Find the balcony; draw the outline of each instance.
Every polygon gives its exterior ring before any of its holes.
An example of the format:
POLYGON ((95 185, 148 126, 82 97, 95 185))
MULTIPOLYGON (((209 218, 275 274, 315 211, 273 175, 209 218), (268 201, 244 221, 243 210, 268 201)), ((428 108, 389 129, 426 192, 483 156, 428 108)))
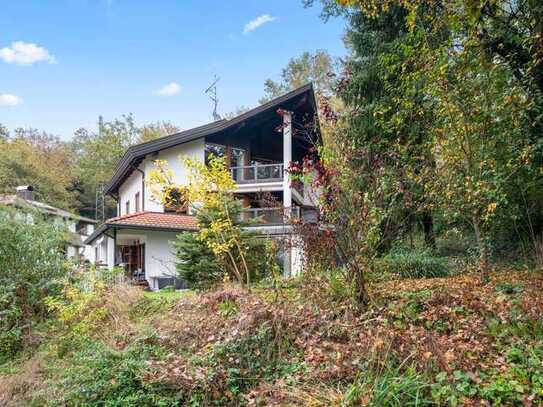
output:
POLYGON ((247 166, 239 166, 231 167, 231 174, 234 181, 238 184, 251 184, 256 183, 279 182, 283 181, 283 174, 284 168, 282 162, 277 164, 259 164, 247 166))
MULTIPOLYGON (((251 219, 256 220, 256 225, 263 225, 267 224, 274 225, 278 225, 288 223, 289 219, 289 215, 287 212, 286 208, 280 207, 272 207, 268 208, 249 208, 242 211, 241 216, 243 220, 251 219)), ((317 213, 315 209, 308 208, 304 208, 297 206, 293 206, 290 210, 290 219, 303 219, 307 221, 316 221, 317 213)))

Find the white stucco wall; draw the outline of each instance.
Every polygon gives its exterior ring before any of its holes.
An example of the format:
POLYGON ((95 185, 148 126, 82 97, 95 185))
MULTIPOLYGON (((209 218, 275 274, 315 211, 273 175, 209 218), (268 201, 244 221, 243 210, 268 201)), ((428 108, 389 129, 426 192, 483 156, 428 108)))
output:
POLYGON ((170 242, 175 240, 177 233, 167 232, 154 232, 150 231, 146 233, 146 240, 145 259, 146 277, 150 283, 149 279, 156 277, 168 277, 176 275, 175 259, 175 255, 171 247, 170 242))
MULTIPOLYGON (((185 156, 203 162, 205 159, 205 140, 202 138, 190 142, 161 151, 156 155, 145 160, 145 173, 147 174, 154 169, 154 160, 162 160, 167 162, 174 175, 174 182, 183 185, 188 184, 188 170, 181 160, 181 156, 185 156)), ((152 195, 147 188, 145 196, 145 209, 149 211, 163 212, 163 206, 153 199, 152 195)))
MULTIPOLYGON (((176 239, 177 232, 166 232, 123 229, 117 233, 117 245, 132 244, 136 238, 140 244, 145 244, 145 275, 151 289, 156 289, 157 285, 156 277, 172 277, 176 275, 175 256, 170 243, 176 239)), ((98 256, 97 261, 104 264, 109 268, 114 267, 113 239, 104 236, 94 241, 94 247, 98 247, 98 256)))
MULTIPOLYGON (((82 252, 83 260, 87 260, 94 264, 95 260, 95 251, 93 245, 85 245, 83 248, 82 252)), ((87 224, 84 231, 84 235, 82 235, 82 239, 84 240, 94 232, 95 225, 91 223, 87 224)))
POLYGON ((97 255, 94 262, 104 265, 111 269, 114 265, 114 240, 106 235, 105 234, 93 243, 92 250, 94 251, 97 247, 97 255))
POLYGON ((135 197, 138 192, 140 194, 139 199, 139 206, 140 212, 142 209, 142 174, 138 171, 134 170, 132 173, 119 188, 120 214, 118 215, 126 215, 126 202, 130 200, 130 213, 135 213, 136 209, 136 204, 135 197))
MULTIPOLYGON (((187 156, 199 160, 203 162, 205 158, 205 140, 202 138, 161 151, 157 154, 148 157, 140 164, 138 168, 144 171, 146 175, 155 168, 154 165, 154 160, 163 160, 167 162, 169 168, 173 171, 175 183, 186 184, 188 171, 184 164, 180 160, 180 156, 187 156)), ((136 208, 135 199, 136 193, 140 192, 140 199, 145 202, 140 202, 140 210, 156 212, 163 212, 163 207, 160 203, 153 199, 149 186, 145 184, 145 193, 142 193, 142 174, 138 171, 134 170, 119 188, 120 212, 118 215, 126 215, 126 202, 130 200, 130 212, 134 213, 136 208)))

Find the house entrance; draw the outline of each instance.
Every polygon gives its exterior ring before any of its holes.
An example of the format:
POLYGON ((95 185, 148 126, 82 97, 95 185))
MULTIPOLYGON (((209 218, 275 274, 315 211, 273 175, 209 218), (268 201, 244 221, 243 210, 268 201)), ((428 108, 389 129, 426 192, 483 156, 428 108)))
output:
POLYGON ((120 246, 121 261, 123 264, 126 274, 134 281, 145 281, 145 245, 137 241, 133 244, 120 246))

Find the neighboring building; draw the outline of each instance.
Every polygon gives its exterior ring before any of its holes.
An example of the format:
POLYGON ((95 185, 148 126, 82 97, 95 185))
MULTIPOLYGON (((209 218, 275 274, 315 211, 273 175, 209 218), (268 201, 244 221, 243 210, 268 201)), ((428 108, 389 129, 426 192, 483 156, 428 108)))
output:
POLYGON ((30 207, 38 211, 48 218, 55 222, 61 222, 66 225, 69 234, 66 250, 66 256, 77 261, 95 261, 94 250, 90 245, 87 245, 83 242, 94 232, 96 221, 92 219, 77 215, 62 209, 57 208, 33 199, 33 187, 28 185, 26 186, 20 186, 16 188, 16 194, 10 195, 0 195, 0 204, 21 208, 30 207))
MULTIPOLYGON (((287 168, 292 161, 299 161, 306 155, 312 146, 307 137, 310 127, 303 126, 316 118, 316 105, 312 85, 309 84, 229 120, 221 120, 196 128, 130 147, 121 159, 105 192, 117 200, 117 217, 107 220, 85 242, 94 246, 97 263, 109 267, 122 264, 133 279, 147 281, 151 289, 158 289, 170 284, 175 273, 175 257, 169 244, 180 231, 197 231, 196 218, 190 213, 182 214, 172 213, 151 197, 145 176, 154 168, 154 161, 159 159, 167 162, 174 175, 176 183, 182 184, 187 182, 187 171, 179 156, 186 156, 205 162, 209 154, 224 156, 236 183, 235 195, 243 201, 246 217, 258 217, 263 220, 259 225, 252 226, 267 236, 291 236, 290 216, 310 216, 315 214, 314 194, 307 185, 291 185, 287 168), (270 205, 270 200, 277 204, 270 205)), ((284 274, 297 274, 300 267, 300 252, 295 246, 282 255, 284 274)))

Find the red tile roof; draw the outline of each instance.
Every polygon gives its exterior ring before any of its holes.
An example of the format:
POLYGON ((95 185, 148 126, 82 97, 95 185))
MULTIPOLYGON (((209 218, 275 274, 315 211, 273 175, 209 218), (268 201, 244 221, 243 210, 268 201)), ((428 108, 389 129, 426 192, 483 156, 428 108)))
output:
POLYGON ((144 227, 162 229, 185 230, 198 230, 196 216, 183 215, 164 213, 144 211, 108 219, 105 223, 108 225, 116 225, 129 226, 144 227))

